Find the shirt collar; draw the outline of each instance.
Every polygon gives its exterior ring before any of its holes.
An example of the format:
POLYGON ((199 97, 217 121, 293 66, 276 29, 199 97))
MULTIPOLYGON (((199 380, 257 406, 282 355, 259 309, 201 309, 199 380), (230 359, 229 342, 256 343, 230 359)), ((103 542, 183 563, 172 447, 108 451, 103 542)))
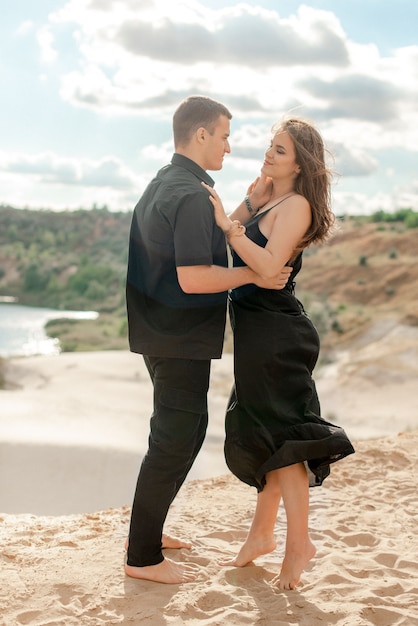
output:
POLYGON ((205 170, 202 169, 197 163, 185 156, 174 152, 171 162, 173 164, 185 168, 201 180, 212 187, 215 185, 214 181, 205 170))

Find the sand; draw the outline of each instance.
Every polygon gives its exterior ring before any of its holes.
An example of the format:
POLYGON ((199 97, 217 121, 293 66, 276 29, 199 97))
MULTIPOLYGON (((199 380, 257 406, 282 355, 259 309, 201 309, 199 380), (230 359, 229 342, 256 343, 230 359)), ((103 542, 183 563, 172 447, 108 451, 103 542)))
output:
POLYGON ((152 392, 141 358, 128 352, 103 352, 17 359, 10 362, 8 372, 10 388, 0 393, 2 440, 0 448, 0 624, 6 626, 134 624, 161 626, 172 624, 207 625, 366 625, 393 626, 418 624, 418 556, 416 480, 418 465, 418 425, 416 395, 416 337, 401 350, 402 339, 396 335, 381 337, 373 359, 369 356, 372 339, 348 353, 341 353, 336 363, 319 373, 317 380, 324 415, 342 424, 356 446, 356 454, 336 464, 323 487, 311 490, 310 528, 318 552, 295 591, 280 592, 270 583, 281 568, 285 530, 283 510, 277 521, 278 550, 243 568, 219 567, 218 558, 235 554, 246 536, 257 494, 228 473, 222 454, 224 408, 232 377, 231 355, 214 362, 210 398, 210 426, 205 445, 188 479, 169 513, 166 530, 193 542, 192 550, 166 551, 170 558, 198 564, 201 569, 196 582, 172 586, 130 579, 124 575, 124 542, 127 535, 131 500, 140 460, 145 449, 152 392), (385 364, 390 354, 396 375, 385 364))

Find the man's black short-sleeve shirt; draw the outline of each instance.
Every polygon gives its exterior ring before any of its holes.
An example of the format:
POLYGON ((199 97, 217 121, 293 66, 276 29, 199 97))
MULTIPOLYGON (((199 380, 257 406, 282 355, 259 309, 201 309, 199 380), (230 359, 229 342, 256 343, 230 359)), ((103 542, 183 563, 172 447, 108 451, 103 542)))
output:
POLYGON ((200 181, 213 186, 213 179, 194 162, 182 155, 174 154, 171 163, 161 169, 149 184, 134 210, 131 226, 126 290, 130 349, 134 352, 155 356, 201 359, 220 358, 222 351, 226 312, 226 292, 211 294, 187 294, 182 291, 177 278, 176 266, 218 265, 227 267, 227 255, 224 235, 214 222, 213 207, 200 181))

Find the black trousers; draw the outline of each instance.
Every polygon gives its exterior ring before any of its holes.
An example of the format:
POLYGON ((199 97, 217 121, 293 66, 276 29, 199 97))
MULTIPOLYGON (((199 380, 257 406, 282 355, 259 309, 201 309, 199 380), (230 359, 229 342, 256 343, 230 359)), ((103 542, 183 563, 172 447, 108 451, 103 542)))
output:
POLYGON ((204 441, 208 422, 207 401, 211 361, 143 356, 154 386, 154 408, 150 421, 149 447, 140 467, 131 515, 127 564, 133 566, 146 566, 158 564, 163 560, 162 547, 162 537, 163 527, 169 508, 185 479, 204 441))

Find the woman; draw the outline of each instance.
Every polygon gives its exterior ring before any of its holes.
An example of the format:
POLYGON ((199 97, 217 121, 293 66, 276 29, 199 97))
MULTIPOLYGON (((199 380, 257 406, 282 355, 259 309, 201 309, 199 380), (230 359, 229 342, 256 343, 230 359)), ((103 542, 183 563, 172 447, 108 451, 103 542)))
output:
POLYGON ((344 430, 323 420, 312 374, 319 353, 319 338, 316 330, 294 293, 294 280, 301 268, 303 251, 307 246, 324 241, 332 228, 334 217, 330 208, 330 173, 326 166, 323 142, 319 133, 309 122, 299 119, 288 119, 273 127, 271 144, 266 153, 260 176, 249 188, 249 194, 232 215, 227 217, 217 192, 207 186, 214 208, 217 223, 225 233, 232 249, 234 265, 247 265, 264 277, 275 276, 286 264, 294 267, 288 283, 282 291, 267 290, 249 285, 232 290, 230 308, 234 337, 234 364, 235 386, 230 399, 226 417, 225 455, 229 468, 242 481, 257 488, 257 506, 247 538, 236 558, 221 564, 241 566, 276 548, 274 529, 281 497, 286 511, 287 529, 285 554, 280 573, 273 582, 281 589, 295 589, 302 572, 316 553, 308 532, 309 486, 320 485, 329 473, 329 464, 355 452, 344 430))

